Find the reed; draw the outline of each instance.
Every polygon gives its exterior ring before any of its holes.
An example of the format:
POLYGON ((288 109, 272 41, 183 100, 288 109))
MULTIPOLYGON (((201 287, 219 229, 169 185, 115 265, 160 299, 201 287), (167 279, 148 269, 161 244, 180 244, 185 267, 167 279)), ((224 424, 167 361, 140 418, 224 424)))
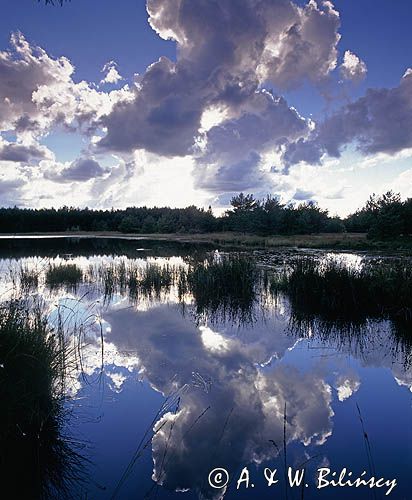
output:
POLYGON ((75 264, 50 264, 46 270, 45 277, 46 285, 51 288, 57 288, 63 286, 74 288, 76 288, 83 279, 83 273, 81 269, 75 264))
POLYGON ((211 258, 191 265, 185 275, 181 275, 179 284, 180 290, 187 290, 192 293, 196 303, 197 315, 223 316, 227 319, 246 321, 250 320, 253 306, 257 297, 258 272, 254 261, 250 258, 235 254, 226 256, 219 260, 211 258))
POLYGON ((23 293, 27 293, 33 290, 37 290, 39 283, 39 274, 37 270, 31 269, 27 266, 21 266, 18 272, 18 277, 20 285, 20 289, 21 289, 23 293))
POLYGON ((395 259, 388 261, 378 259, 368 261, 357 267, 351 266, 339 260, 331 259, 322 262, 312 258, 303 258, 294 262, 289 270, 285 270, 274 277, 271 284, 271 290, 273 294, 285 292, 291 301, 293 308, 303 314, 318 315, 325 319, 336 320, 343 320, 364 321, 368 318, 381 319, 388 319, 409 324, 412 322, 412 267, 408 260, 395 259))
POLYGON ((63 382, 67 365, 67 347, 57 333, 52 330, 40 305, 23 300, 13 300, 0 305, 0 398, 2 402, 2 410, 0 414, 0 443, 1 447, 0 464, 3 480, 2 486, 6 490, 12 488, 15 495, 24 498, 50 498, 59 491, 59 498, 64 496, 71 484, 80 478, 80 456, 75 452, 68 440, 62 437, 61 432, 65 417, 64 406, 63 382))

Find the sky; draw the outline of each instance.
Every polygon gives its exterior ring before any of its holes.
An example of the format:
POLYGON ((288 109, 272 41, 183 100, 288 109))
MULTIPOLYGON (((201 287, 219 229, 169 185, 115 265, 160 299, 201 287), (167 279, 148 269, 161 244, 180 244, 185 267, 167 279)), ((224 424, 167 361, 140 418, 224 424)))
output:
POLYGON ((128 206, 212 206, 216 214, 226 209, 232 196, 241 191, 263 198, 270 193, 285 203, 312 201, 342 217, 361 207, 372 193, 400 192, 403 198, 412 196, 412 62, 410 53, 412 6, 409 0, 340 0, 332 1, 312 0, 122 0, 72 0, 61 6, 30 0, 3 4, 0 20, 0 206, 41 207, 77 206, 95 208, 124 208, 128 206))

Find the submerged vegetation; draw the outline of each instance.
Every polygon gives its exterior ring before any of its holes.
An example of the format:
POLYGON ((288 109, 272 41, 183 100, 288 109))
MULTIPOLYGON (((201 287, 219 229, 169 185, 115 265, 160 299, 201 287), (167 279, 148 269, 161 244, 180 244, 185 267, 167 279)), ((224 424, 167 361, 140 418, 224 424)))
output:
POLYGON ((62 338, 62 332, 52 330, 39 304, 13 300, 0 305, 0 398, 2 402, 2 410, 0 414, 0 443, 1 449, 0 466, 3 478, 2 487, 7 491, 9 486, 13 488, 14 495, 24 498, 50 498, 57 492, 63 497, 69 484, 79 478, 80 470, 80 459, 67 440, 61 434, 64 417, 64 380, 67 367, 67 349, 62 338))

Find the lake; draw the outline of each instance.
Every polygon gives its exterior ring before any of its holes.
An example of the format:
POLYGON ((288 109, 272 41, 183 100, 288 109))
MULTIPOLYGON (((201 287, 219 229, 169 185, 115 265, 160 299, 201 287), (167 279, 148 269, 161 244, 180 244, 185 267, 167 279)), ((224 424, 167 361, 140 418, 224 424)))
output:
MULTIPOLYGON (((274 499, 357 499, 380 498, 409 499, 412 458, 412 333, 398 330, 389 319, 365 318, 356 323, 324 321, 317 316, 296 316, 287 294, 270 292, 271 275, 306 254, 320 261, 332 258, 329 252, 286 249, 244 252, 229 271, 240 273, 229 283, 218 267, 237 252, 220 252, 210 245, 170 244, 145 240, 89 239, 23 239, 0 240, 0 291, 3 302, 24 293, 27 301, 40 301, 50 324, 63 329, 68 352, 64 404, 65 412, 60 431, 80 457, 81 470, 68 487, 68 497, 86 499, 199 499, 274 499), (343 469, 347 471, 343 482, 361 478, 368 484, 318 487, 319 472, 329 470, 328 479, 337 481, 343 469), (51 270, 70 264, 81 271, 81 278, 73 282, 53 280, 51 270), (301 486, 289 487, 288 470, 305 472, 301 486), (383 479, 373 488, 369 488, 371 477, 383 479), (213 280, 207 269, 217 266, 213 280)), ((332 256, 355 267, 377 256, 343 253, 332 256)))

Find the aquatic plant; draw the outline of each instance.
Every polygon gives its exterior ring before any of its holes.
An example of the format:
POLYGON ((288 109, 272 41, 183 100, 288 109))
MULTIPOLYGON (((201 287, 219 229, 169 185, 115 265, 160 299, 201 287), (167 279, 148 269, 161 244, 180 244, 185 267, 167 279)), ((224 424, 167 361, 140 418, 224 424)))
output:
POLYGON ((35 269, 31 269, 27 266, 21 266, 18 272, 18 276, 21 290, 26 293, 32 290, 37 290, 39 283, 39 272, 35 269))
POLYGON ((71 287, 76 288, 81 281, 83 277, 83 273, 81 269, 75 264, 50 264, 46 271, 45 277, 46 285, 52 288, 57 288, 61 286, 71 287))
POLYGON ((192 264, 185 275, 181 275, 179 284, 180 290, 187 290, 192 293, 196 303, 196 308, 199 315, 207 314, 212 315, 219 313, 231 319, 237 317, 243 321, 250 317, 253 305, 257 295, 257 288, 258 274, 256 264, 253 259, 237 254, 232 254, 219 259, 211 258, 192 264))
POLYGON ((250 315, 251 309, 258 295, 257 285, 259 276, 254 260, 241 254, 232 254, 217 257, 213 256, 199 260, 193 259, 186 265, 172 265, 168 263, 147 262, 144 266, 132 261, 125 263, 124 261, 107 263, 103 262, 88 270, 85 277, 86 281, 95 282, 100 285, 106 301, 110 300, 114 293, 118 292, 122 294, 127 293, 132 300, 136 300, 139 296, 146 299, 159 298, 162 293, 168 294, 174 286, 180 301, 184 303, 187 296, 191 295, 194 299, 198 316, 205 314, 214 315, 218 313, 229 314, 232 318, 250 315))
POLYGON ((370 260, 359 266, 350 266, 341 260, 331 259, 324 261, 319 261, 313 258, 303 258, 295 261, 290 268, 279 273, 272 279, 271 290, 273 294, 284 292, 288 295, 294 311, 302 314, 317 315, 329 320, 350 320, 363 321, 368 318, 383 319, 389 319, 408 323, 412 322, 412 268, 408 260, 393 259, 386 261, 380 259, 370 260))
POLYGON ((64 396, 62 383, 67 367, 67 347, 59 333, 52 330, 40 305, 21 300, 13 300, 0 305, 0 398, 2 402, 2 410, 0 414, 0 444, 2 452, 0 458, 0 467, 3 479, 2 486, 5 490, 13 491, 15 496, 25 498, 50 498, 59 491, 59 498, 64 496, 69 484, 80 479, 80 457, 74 450, 67 439, 62 437, 61 432, 65 415, 63 406, 64 396))
POLYGON ((139 285, 142 292, 146 295, 150 295, 152 294, 159 295, 161 291, 169 289, 174 280, 174 268, 167 264, 163 266, 159 266, 155 264, 148 264, 142 269, 140 277, 139 285))

